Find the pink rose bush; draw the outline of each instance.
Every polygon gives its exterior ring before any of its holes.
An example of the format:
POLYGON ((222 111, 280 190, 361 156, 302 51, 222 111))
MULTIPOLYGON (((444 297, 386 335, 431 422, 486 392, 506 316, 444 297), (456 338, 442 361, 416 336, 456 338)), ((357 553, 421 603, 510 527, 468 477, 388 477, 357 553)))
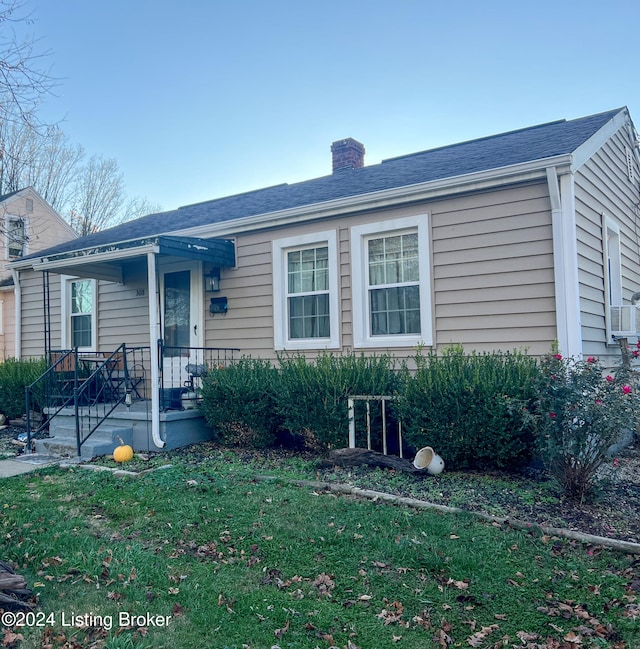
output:
POLYGON ((591 491, 596 482, 598 469, 606 459, 609 448, 620 441, 623 431, 632 427, 638 414, 640 401, 632 380, 631 372, 622 368, 615 372, 605 374, 598 359, 590 356, 583 360, 564 359, 558 352, 544 358, 541 362, 542 377, 538 389, 539 398, 536 407, 539 451, 551 475, 555 477, 569 496, 581 500, 591 491))

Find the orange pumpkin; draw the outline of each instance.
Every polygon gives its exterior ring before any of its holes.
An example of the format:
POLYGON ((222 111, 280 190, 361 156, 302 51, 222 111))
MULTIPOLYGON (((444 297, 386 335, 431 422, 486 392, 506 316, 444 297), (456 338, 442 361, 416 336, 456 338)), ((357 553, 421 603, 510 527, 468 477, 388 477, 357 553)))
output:
POLYGON ((122 463, 127 462, 132 459, 134 454, 133 450, 131 446, 125 444, 123 440, 119 436, 118 438, 120 441, 120 445, 116 447, 113 453, 113 458, 115 462, 122 463))

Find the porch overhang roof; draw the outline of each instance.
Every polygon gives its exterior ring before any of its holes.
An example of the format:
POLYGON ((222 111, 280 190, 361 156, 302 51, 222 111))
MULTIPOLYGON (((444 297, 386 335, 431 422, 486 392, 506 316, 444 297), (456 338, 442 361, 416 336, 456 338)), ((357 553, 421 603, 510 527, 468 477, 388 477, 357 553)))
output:
POLYGON ((35 270, 52 272, 121 283, 123 282, 123 261, 144 257, 150 253, 162 256, 175 257, 206 262, 218 267, 233 267, 235 263, 235 247, 233 241, 225 239, 207 239, 192 237, 157 235, 65 252, 33 258, 30 265, 35 270))

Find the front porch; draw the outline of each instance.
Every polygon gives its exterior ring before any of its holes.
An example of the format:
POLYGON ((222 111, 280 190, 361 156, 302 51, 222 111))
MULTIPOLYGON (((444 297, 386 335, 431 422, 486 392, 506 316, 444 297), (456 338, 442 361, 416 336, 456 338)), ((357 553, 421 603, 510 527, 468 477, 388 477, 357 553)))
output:
POLYGON ((27 405, 34 401, 43 404, 44 422, 37 428, 27 415, 27 448, 31 449, 31 438, 35 436, 35 451, 40 454, 60 456, 76 455, 86 459, 100 455, 111 454, 121 440, 140 452, 151 452, 174 448, 211 439, 213 435, 198 407, 202 382, 209 373, 223 371, 234 359, 238 349, 165 347, 160 341, 156 354, 148 347, 128 348, 123 344, 110 354, 82 354, 76 349, 51 352, 48 370, 35 382, 27 388, 27 405), (159 384, 155 392, 149 378, 149 367, 154 360, 159 365, 159 384), (42 438, 37 434, 48 429, 49 436, 42 438))
MULTIPOLYGON (((58 448, 69 455, 75 439, 75 454, 82 456, 110 453, 120 437, 140 451, 154 451, 189 444, 212 436, 197 408, 199 388, 206 373, 223 370, 239 350, 207 347, 208 341, 216 342, 217 334, 213 327, 227 312, 227 297, 206 295, 219 292, 221 269, 235 266, 235 247, 229 240, 159 235, 69 251, 64 250, 30 261, 32 270, 42 271, 43 346, 49 369, 27 392, 27 412, 31 411, 29 399, 41 405, 51 437, 57 438, 58 448)), ((41 431, 27 422, 28 449, 32 433, 41 431)), ((40 440, 37 447, 53 448, 53 441, 40 440)))
MULTIPOLYGON (((80 457, 87 459, 101 455, 111 454, 116 446, 120 444, 120 438, 137 452, 154 452, 162 450, 169 450, 183 446, 212 439, 213 432, 198 409, 168 410, 160 412, 159 418, 160 434, 165 443, 164 449, 160 449, 154 444, 151 428, 151 400, 139 400, 128 406, 119 403, 108 415, 92 435, 82 443, 80 457)), ((99 407, 97 413, 89 407, 80 407, 77 414, 72 406, 61 409, 56 417, 50 421, 48 438, 35 439, 35 450, 38 454, 60 456, 77 456, 76 422, 79 417, 81 427, 85 429, 96 416, 102 416, 106 406, 99 407)))

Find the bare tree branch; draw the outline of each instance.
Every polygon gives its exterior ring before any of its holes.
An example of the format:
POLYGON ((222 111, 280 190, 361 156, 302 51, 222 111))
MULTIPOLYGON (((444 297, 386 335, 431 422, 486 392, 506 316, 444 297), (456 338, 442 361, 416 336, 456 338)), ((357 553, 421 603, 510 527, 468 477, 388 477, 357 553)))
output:
POLYGON ((29 14, 24 13, 25 2, 21 0, 0 0, 0 120, 26 123, 34 127, 39 124, 36 115, 36 110, 44 96, 50 94, 57 83, 50 73, 50 69, 45 67, 45 61, 49 55, 48 51, 40 52, 36 50, 37 41, 34 36, 18 37, 15 29, 18 24, 32 24, 33 20, 29 14))

